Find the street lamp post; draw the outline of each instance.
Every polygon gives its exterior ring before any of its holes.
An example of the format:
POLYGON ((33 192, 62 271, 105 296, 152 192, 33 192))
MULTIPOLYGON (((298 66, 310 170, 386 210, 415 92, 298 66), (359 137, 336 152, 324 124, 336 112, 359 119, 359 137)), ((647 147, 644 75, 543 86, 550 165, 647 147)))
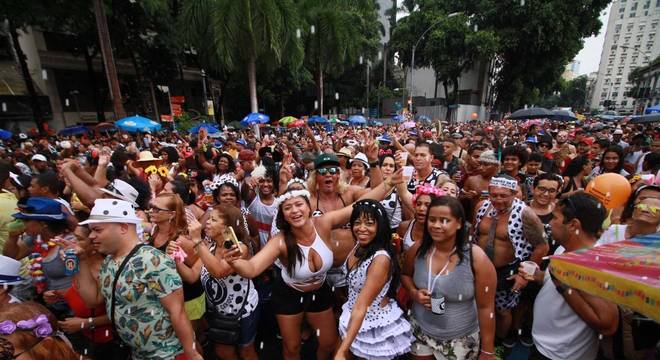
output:
POLYGON ((409 106, 409 110, 412 115, 413 109, 414 73, 415 63, 415 52, 417 47, 426 34, 436 26, 446 19, 457 16, 462 13, 460 12, 449 13, 446 18, 441 19, 430 25, 421 35, 413 46, 412 48, 411 65, 411 84, 409 106))

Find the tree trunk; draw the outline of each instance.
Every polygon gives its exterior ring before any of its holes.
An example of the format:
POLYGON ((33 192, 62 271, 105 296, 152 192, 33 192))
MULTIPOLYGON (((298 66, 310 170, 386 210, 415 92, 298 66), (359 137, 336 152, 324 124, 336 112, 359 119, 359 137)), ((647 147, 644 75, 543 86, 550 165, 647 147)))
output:
POLYGON ((437 95, 438 81, 439 83, 438 79, 437 72, 434 71, 435 76, 434 87, 434 99, 437 99, 437 95))
MULTIPOLYGON (((250 106, 251 112, 255 113, 259 112, 257 95, 256 64, 256 54, 252 53, 248 60, 248 80, 250 100, 250 106)), ((257 138, 260 139, 259 124, 254 124, 254 131, 257 138)))
POLYGON ((451 111, 450 107, 449 109, 450 101, 449 97, 448 86, 447 81, 442 81, 442 83, 445 95, 445 102, 447 109, 445 121, 450 121, 451 111))
POLYGON ((101 48, 104 65, 110 92, 110 96, 112 100, 116 121, 127 116, 123 106, 121 92, 113 54, 103 0, 93 0, 94 10, 97 26, 97 30, 99 37, 99 43, 101 48))
POLYGON ((90 91, 92 95, 97 115, 97 122, 101 122, 105 121, 104 107, 104 103, 99 93, 99 88, 97 84, 95 73, 93 66, 93 59, 95 56, 95 54, 90 54, 87 48, 84 55, 88 74, 90 82, 90 91))
POLYGON ((323 117, 324 109, 324 75, 320 65, 320 63, 318 67, 317 82, 317 91, 318 107, 319 115, 323 117))
POLYGON ((153 105, 154 120, 158 122, 160 122, 161 121, 156 98, 155 85, 155 84, 153 80, 151 80, 149 85, 151 98, 153 105))
POLYGON ((18 61, 22 76, 25 82, 30 98, 34 121, 35 121, 36 127, 41 135, 45 134, 43 114, 41 107, 39 103, 38 95, 31 76, 29 70, 26 60, 26 56, 22 49, 18 40, 18 34, 16 29, 10 22, 8 26, 12 42, 18 61))
POLYGON ((256 56, 252 54, 248 60, 247 66, 249 91, 250 103, 250 108, 251 112, 257 113, 259 109, 258 110, 257 88, 256 90, 257 85, 256 74, 256 56))

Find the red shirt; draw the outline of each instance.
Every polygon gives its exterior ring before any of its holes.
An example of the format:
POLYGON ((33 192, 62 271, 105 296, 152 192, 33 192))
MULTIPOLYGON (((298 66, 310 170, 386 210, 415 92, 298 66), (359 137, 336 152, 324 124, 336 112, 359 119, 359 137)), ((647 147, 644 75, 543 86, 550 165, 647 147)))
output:
MULTIPOLYGON (((94 309, 87 308, 83 300, 75 288, 75 286, 71 286, 64 295, 64 298, 76 317, 87 319, 87 318, 101 316, 107 313, 103 303, 94 309)), ((113 339, 113 333, 111 325, 96 326, 94 331, 85 328, 82 332, 87 338, 91 339, 93 343, 100 344, 107 343, 113 339)), ((85 324, 86 328, 89 324, 85 324)))

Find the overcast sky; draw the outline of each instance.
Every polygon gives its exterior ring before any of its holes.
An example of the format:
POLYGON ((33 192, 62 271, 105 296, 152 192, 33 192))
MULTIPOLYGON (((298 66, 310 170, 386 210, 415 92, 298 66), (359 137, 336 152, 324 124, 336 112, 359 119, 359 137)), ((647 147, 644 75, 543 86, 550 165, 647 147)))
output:
POLYGON ((584 47, 578 54, 575 59, 581 62, 578 71, 580 75, 598 71, 599 63, 604 42, 604 40, 609 14, 612 4, 610 3, 606 9, 601 14, 600 20, 603 24, 598 35, 597 36, 588 38, 584 40, 584 47))

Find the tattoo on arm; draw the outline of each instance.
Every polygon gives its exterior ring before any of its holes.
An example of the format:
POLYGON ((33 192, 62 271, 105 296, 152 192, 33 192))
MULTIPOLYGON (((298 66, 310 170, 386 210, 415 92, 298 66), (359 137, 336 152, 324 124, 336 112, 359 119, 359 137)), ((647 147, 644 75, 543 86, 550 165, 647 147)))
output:
POLYGON ((547 243, 545 236, 544 228, 542 223, 538 217, 531 208, 525 208, 522 213, 522 217, 523 233, 526 240, 531 244, 536 247, 538 245, 547 243))

